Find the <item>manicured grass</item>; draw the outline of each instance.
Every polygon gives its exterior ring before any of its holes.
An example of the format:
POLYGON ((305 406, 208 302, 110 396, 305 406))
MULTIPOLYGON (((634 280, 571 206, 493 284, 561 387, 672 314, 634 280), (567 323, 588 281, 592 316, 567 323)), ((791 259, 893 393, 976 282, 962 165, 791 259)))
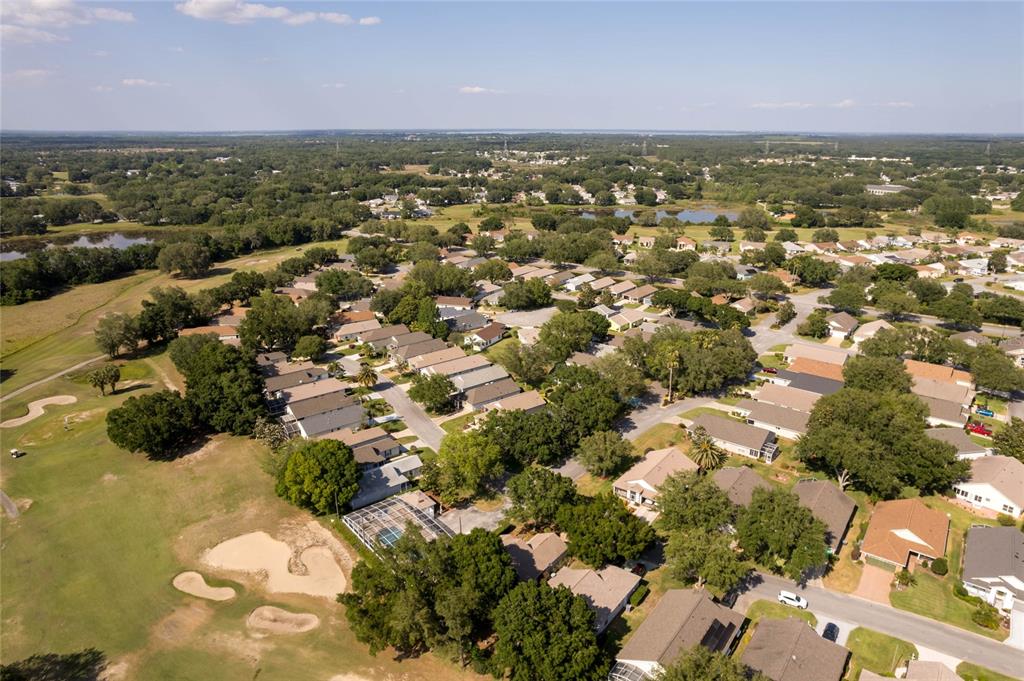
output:
POLYGON ((464 430, 473 423, 477 416, 475 412, 453 418, 440 424, 442 428, 447 433, 453 433, 460 432, 464 430))
POLYGON ((767 353, 759 356, 758 361, 763 367, 780 369, 789 365, 778 355, 778 353, 773 352, 771 353, 767 353))
POLYGON ((916 584, 901 591, 894 590, 890 594, 890 601, 894 607, 910 611, 920 615, 945 622, 978 634, 999 640, 1006 639, 1006 633, 1002 630, 991 630, 979 626, 970 619, 976 608, 972 605, 955 597, 947 581, 934 575, 927 571, 919 569, 915 572, 916 584))
POLYGON ((636 452, 641 453, 654 449, 660 449, 675 445, 685 447, 688 440, 683 428, 674 424, 660 423, 640 434, 634 441, 634 448, 636 452))
POLYGON ((729 414, 724 411, 710 407, 698 407, 679 414, 681 419, 691 420, 702 414, 709 414, 728 418, 729 414))
POLYGON ((965 662, 961 662, 956 669, 956 674, 966 681, 1019 681, 1019 679, 1001 674, 977 665, 965 662))
POLYGON ((779 619, 783 620, 792 617, 796 617, 802 619, 812 626, 817 626, 817 618, 812 612, 784 605, 775 601, 763 600, 758 600, 751 604, 747 611, 746 616, 754 622, 764 619, 779 619))
POLYGON ((863 627, 856 627, 849 635, 846 646, 851 651, 853 660, 852 665, 857 675, 861 669, 867 669, 881 675, 891 675, 899 664, 917 655, 917 649, 913 644, 863 627))
POLYGON ((592 497, 612 490, 612 480, 595 476, 587 472, 583 476, 576 480, 576 484, 577 488, 581 494, 592 497))

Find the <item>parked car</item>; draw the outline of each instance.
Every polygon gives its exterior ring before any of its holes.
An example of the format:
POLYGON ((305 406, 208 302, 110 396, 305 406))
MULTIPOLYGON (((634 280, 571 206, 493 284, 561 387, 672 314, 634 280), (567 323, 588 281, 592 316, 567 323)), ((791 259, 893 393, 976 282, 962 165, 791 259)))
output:
POLYGON ((807 609, 808 603, 804 598, 788 591, 779 591, 778 600, 782 604, 802 609, 807 609))
POLYGON ((976 413, 982 416, 989 417, 994 417, 994 412, 990 409, 986 407, 976 407, 976 413))
POLYGON ((631 572, 636 575, 642 577, 647 573, 647 569, 642 563, 638 563, 632 567, 631 572))
POLYGON ((986 437, 990 437, 993 435, 993 431, 984 424, 980 422, 975 421, 967 424, 966 428, 972 433, 986 437))
POLYGON ((836 642, 839 634, 839 630, 838 626, 834 623, 828 623, 824 628, 822 635, 823 638, 830 641, 834 643, 836 642))
POLYGON ((777 374, 777 369, 773 367, 764 367, 763 370, 764 373, 773 374, 777 374))

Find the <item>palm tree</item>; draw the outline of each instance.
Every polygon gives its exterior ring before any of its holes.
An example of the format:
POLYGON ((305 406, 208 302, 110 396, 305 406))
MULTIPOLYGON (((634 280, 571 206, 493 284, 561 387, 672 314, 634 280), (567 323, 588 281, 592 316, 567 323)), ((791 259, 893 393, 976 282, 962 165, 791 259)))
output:
POLYGON ((378 375, 370 365, 363 363, 356 379, 360 385, 366 388, 371 388, 377 384, 378 380, 378 375))
POLYGON ((691 447, 688 454, 691 460, 705 472, 719 468, 724 462, 727 454, 716 444, 703 427, 698 426, 691 431, 691 447))

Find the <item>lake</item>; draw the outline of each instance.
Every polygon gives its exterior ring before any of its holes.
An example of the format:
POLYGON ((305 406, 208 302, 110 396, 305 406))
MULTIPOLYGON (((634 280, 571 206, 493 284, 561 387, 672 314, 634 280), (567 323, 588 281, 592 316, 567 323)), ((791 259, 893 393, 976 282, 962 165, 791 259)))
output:
MULTIPOLYGON (((739 216, 739 212, 720 209, 710 206, 704 206, 698 209, 688 209, 676 212, 661 210, 656 211, 656 220, 659 222, 666 217, 674 217, 683 222, 689 222, 699 224, 712 222, 720 215, 724 215, 734 222, 739 216)), ((616 209, 613 213, 615 217, 633 217, 638 211, 634 209, 616 209)), ((580 215, 587 219, 596 219, 598 213, 591 211, 584 211, 580 215)))
MULTIPOLYGON (((144 237, 134 237, 121 233, 115 233, 90 236, 81 236, 73 242, 58 244, 50 243, 45 247, 50 248, 56 246, 86 248, 105 248, 110 247, 121 250, 134 245, 152 243, 152 239, 144 237)), ((13 250, 0 252, 0 262, 17 260, 26 257, 26 253, 21 251, 13 250)))

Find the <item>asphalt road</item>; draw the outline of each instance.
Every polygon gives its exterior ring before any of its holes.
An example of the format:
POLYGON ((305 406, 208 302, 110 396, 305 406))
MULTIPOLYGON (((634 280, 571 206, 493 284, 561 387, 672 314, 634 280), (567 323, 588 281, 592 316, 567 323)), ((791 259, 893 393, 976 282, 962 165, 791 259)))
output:
POLYGON ((9 518, 14 519, 19 517, 20 513, 18 507, 6 493, 0 490, 0 504, 9 518))
POLYGON ((435 424, 421 407, 411 400, 401 388, 389 381, 384 381, 375 386, 374 390, 389 403, 400 416, 411 431, 425 444, 436 452, 440 447, 441 441, 445 434, 442 428, 435 424))
POLYGON ((851 623, 899 638, 1014 677, 1024 671, 1024 651, 1017 650, 997 641, 948 625, 907 612, 849 595, 811 586, 803 588, 788 580, 769 575, 760 574, 762 582, 738 598, 735 608, 744 612, 751 602, 762 599, 775 601, 779 591, 785 589, 803 596, 819 620, 834 620, 851 623))

